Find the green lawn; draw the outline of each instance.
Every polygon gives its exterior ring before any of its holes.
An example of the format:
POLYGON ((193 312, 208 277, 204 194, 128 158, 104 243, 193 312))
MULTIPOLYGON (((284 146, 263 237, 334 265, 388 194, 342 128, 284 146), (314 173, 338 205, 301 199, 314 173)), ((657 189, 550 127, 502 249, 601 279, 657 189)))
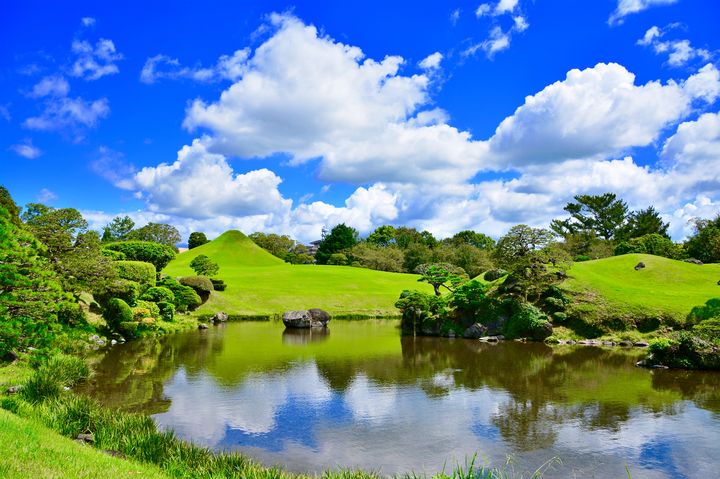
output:
POLYGON ((432 293, 430 285, 416 281, 420 276, 397 273, 391 273, 351 267, 311 265, 290 265, 266 252, 239 231, 228 231, 208 244, 180 254, 162 272, 174 276, 185 276, 194 274, 189 266, 190 261, 199 254, 205 254, 220 265, 219 278, 225 280, 228 288, 223 292, 214 292, 208 302, 199 309, 198 313, 209 313, 220 311, 239 315, 272 314, 294 309, 321 308, 335 314, 382 315, 399 314, 394 305, 403 289, 416 289, 432 293))
POLYGON ((668 314, 683 320, 693 307, 704 304, 709 298, 720 297, 720 287, 717 283, 720 278, 720 264, 697 265, 646 254, 629 254, 597 260, 575 263, 569 272, 570 278, 562 285, 569 290, 578 293, 596 295, 599 302, 612 309, 621 312, 641 312, 649 314, 668 314), (636 272, 633 267, 642 261, 647 267, 636 272))

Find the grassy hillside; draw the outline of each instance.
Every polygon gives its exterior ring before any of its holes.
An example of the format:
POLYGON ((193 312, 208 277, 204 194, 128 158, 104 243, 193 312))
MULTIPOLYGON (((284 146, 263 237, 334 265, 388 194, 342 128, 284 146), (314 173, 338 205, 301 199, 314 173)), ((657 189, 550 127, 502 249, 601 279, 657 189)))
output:
POLYGON ((562 285, 569 290, 579 294, 601 307, 618 313, 669 316, 682 320, 694 306, 704 304, 709 298, 720 297, 720 287, 717 283, 720 278, 720 264, 697 265, 646 254, 629 254, 592 261, 576 263, 569 272, 570 278, 562 285), (636 272, 633 268, 642 261, 647 267, 636 272))
POLYGON ((290 265, 268 253, 238 231, 229 231, 207 244, 180 254, 165 268, 164 273, 174 276, 194 275, 189 266, 190 261, 199 254, 205 254, 220 265, 218 277, 224 280, 228 286, 225 292, 214 292, 209 301, 199 309, 199 313, 212 313, 218 311, 241 315, 272 314, 292 309, 321 308, 335 314, 387 315, 399 313, 393 306, 403 289, 415 289, 431 292, 432 288, 428 285, 417 281, 420 276, 397 273, 390 273, 351 267, 312 265, 290 265))

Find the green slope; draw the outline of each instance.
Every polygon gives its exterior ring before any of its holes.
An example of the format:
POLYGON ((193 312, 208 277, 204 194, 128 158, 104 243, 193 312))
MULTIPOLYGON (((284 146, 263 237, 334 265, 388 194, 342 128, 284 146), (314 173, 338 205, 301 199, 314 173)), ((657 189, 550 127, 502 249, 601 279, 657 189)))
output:
POLYGON ((418 283, 418 275, 382 272, 360 268, 317 265, 290 265, 268 253, 238 231, 229 231, 207 244, 180 254, 162 272, 174 276, 185 276, 194 274, 189 266, 190 261, 199 254, 205 254, 220 265, 218 277, 226 281, 227 291, 213 293, 209 301, 198 310, 200 314, 221 311, 238 315, 274 314, 293 309, 321 308, 335 314, 381 315, 398 314, 394 304, 403 289, 415 289, 431 292, 432 288, 424 283, 418 283))
POLYGON ((562 284, 568 290, 588 296, 603 306, 620 313, 640 313, 647 316, 654 315, 670 315, 677 319, 684 319, 692 307, 703 304, 710 298, 720 297, 720 287, 717 283, 720 278, 720 264, 709 264, 700 266, 684 262, 646 254, 629 254, 592 261, 576 263, 569 272, 570 278, 562 284), (647 267, 636 272, 633 268, 642 261, 647 267))

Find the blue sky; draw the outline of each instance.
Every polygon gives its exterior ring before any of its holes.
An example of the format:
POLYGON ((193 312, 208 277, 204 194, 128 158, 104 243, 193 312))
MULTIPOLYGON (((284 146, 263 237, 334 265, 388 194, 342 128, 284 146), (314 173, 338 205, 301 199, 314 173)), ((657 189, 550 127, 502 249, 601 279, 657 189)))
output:
POLYGON ((539 0, 490 0, 486 2, 308 2, 179 2, 171 8, 146 2, 75 2, 69 7, 30 1, 4 3, 0 26, 0 179, 20 204, 37 201, 79 208, 97 229, 117 214, 130 214, 139 225, 149 221, 174 223, 184 235, 196 229, 213 236, 230 228, 279 232, 307 241, 318 237, 322 227, 344 222, 366 233, 381 224, 412 225, 444 237, 465 228, 499 236, 515 223, 545 226, 575 194, 614 191, 636 209, 654 204, 666 219, 676 240, 690 232, 692 217, 708 217, 720 212, 720 75, 718 71, 720 4, 711 0, 601 0, 590 2, 539 0))

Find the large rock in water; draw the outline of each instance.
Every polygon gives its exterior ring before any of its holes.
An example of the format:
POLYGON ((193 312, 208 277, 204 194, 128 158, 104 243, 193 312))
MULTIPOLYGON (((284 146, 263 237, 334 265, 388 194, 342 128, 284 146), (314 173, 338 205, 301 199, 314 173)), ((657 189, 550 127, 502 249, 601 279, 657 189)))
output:
POLYGON ((467 339, 478 339, 482 337, 487 336, 488 328, 480 323, 475 323, 467 328, 464 332, 463 337, 467 339))
POLYGON ((325 328, 330 320, 330 316, 326 311, 319 309, 311 309, 309 310, 299 310, 284 312, 282 318, 284 325, 288 328, 325 328))

